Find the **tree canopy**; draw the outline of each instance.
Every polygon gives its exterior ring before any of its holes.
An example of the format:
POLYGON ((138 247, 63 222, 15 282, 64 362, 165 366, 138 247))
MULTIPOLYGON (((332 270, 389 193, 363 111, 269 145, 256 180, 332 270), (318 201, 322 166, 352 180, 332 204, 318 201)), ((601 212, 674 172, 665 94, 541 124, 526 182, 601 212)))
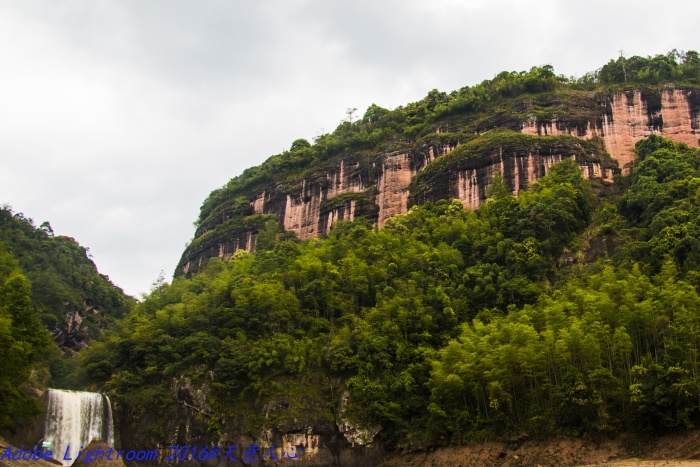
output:
MULTIPOLYGON (((233 418, 244 433, 333 419, 340 406, 344 417, 363 427, 374 427, 388 447, 409 449, 527 432, 532 435, 615 433, 626 429, 661 430, 693 426, 700 421, 697 353, 700 348, 700 300, 693 246, 681 235, 672 236, 664 229, 691 221, 698 201, 694 186, 700 151, 654 136, 637 144, 638 157, 621 197, 608 190, 595 193, 572 159, 561 162, 516 199, 497 176, 487 201, 477 213, 465 210, 457 199, 411 207, 408 213, 390 219, 382 230, 373 230, 366 221, 336 223, 327 239, 304 240, 269 236, 267 248, 255 253, 239 252, 227 261, 213 260, 205 271, 190 278, 179 277, 155 290, 111 332, 82 354, 85 382, 105 386, 135 411, 149 399, 143 395, 165 391, 171 379, 184 374, 210 387, 209 402, 216 409, 210 421, 212 437, 220 436, 233 418), (600 247, 595 261, 586 261, 598 242, 612 242, 612 255, 600 247)), ((165 401, 158 410, 164 415, 175 409, 165 401)))

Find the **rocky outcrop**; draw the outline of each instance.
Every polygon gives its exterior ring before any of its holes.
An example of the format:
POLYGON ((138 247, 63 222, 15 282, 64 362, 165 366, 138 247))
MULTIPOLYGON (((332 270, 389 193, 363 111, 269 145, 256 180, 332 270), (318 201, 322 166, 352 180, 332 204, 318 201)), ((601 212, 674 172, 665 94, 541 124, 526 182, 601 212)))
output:
POLYGON ((552 165, 567 158, 575 158, 586 177, 596 177, 611 181, 613 172, 617 170, 602 148, 591 142, 565 135, 541 137, 504 131, 490 136, 489 141, 477 139, 466 144, 417 175, 411 183, 410 204, 423 204, 440 200, 454 198, 461 200, 464 207, 474 210, 478 209, 482 201, 486 199, 488 190, 496 173, 500 173, 515 195, 537 179, 545 175, 552 165))
POLYGON ((125 462, 123 458, 123 454, 117 459, 115 454, 105 454, 113 447, 102 441, 95 439, 90 442, 84 449, 84 455, 73 463, 71 467, 125 467, 125 462))
POLYGON ((272 220, 277 222, 277 217, 256 214, 243 217, 234 217, 204 233, 191 242, 184 254, 178 267, 178 273, 187 274, 193 271, 199 271, 203 266, 208 258, 216 257, 228 260, 237 250, 253 251, 256 245, 258 232, 264 228, 266 222, 272 220))
POLYGON ((408 188, 415 175, 427 166, 437 158, 453 151, 459 143, 447 142, 437 142, 421 147, 412 153, 402 153, 385 156, 382 161, 381 174, 378 181, 376 202, 379 207, 379 214, 377 222, 380 228, 384 226, 386 220, 396 215, 407 212, 409 193, 408 188))
POLYGON ((66 314, 64 320, 56 321, 47 327, 57 345, 63 350, 71 353, 75 353, 80 350, 88 347, 90 341, 98 337, 101 332, 109 326, 110 322, 106 320, 103 312, 85 301, 82 309, 77 309, 66 314))
MULTIPOLYGON (((0 467, 55 467, 62 464, 54 460, 53 456, 48 460, 44 460, 43 458, 35 459, 39 456, 33 456, 36 458, 23 459, 21 458, 17 460, 5 457, 6 458, 0 458, 0 467)), ((24 447, 24 451, 29 450, 33 450, 34 445, 23 441, 22 440, 13 442, 0 437, 0 455, 6 454, 9 447, 13 453, 24 447)))
POLYGON ((563 95, 527 96, 509 104, 510 108, 489 115, 462 119, 460 124, 436 124, 435 133, 400 149, 380 151, 372 155, 345 154, 292 184, 269 184, 267 188, 251 194, 243 208, 223 206, 201 224, 195 239, 184 253, 175 274, 186 274, 200 270, 207 258, 214 257, 228 259, 237 249, 254 250, 257 234, 266 220, 276 219, 280 226, 304 239, 325 236, 336 220, 353 220, 362 217, 381 228, 390 217, 407 212, 409 206, 443 198, 459 198, 466 208, 477 209, 485 198, 494 174, 500 173, 516 195, 539 177, 545 175, 551 165, 565 158, 574 157, 586 176, 612 180, 612 175, 634 159, 633 149, 636 142, 653 132, 698 147, 700 135, 698 120, 700 97, 698 91, 668 88, 650 88, 624 92, 598 93, 578 91, 563 95), (492 136, 506 129, 540 140, 500 141, 492 136), (446 127, 460 133, 443 133, 446 127), (560 137, 557 143, 547 141, 551 137, 560 137))
MULTIPOLYGON (((183 376, 171 379, 169 396, 151 409, 134 409, 126 399, 115 405, 115 426, 117 434, 117 448, 125 450, 149 449, 157 451, 157 462, 151 464, 175 463, 167 461, 168 456, 173 456, 173 446, 181 447, 182 460, 177 463, 192 466, 221 466, 248 465, 255 466, 270 465, 270 461, 276 458, 279 465, 320 466, 334 465, 352 467, 359 467, 380 464, 385 452, 381 444, 372 439, 376 433, 356 425, 352 425, 341 416, 334 423, 326 417, 303 417, 283 426, 272 424, 254 432, 245 430, 242 418, 256 414, 245 414, 232 418, 224 415, 210 406, 210 393, 214 376, 212 372, 208 372, 195 383, 191 378, 183 376), (200 450, 206 446, 209 452, 217 449, 215 459, 192 459, 187 457, 183 447, 196 447, 200 450), (220 436, 212 436, 211 426, 214 419, 221 424, 220 436), (229 447, 235 447, 230 452, 230 458, 225 457, 229 447), (261 462, 261 457, 266 457, 267 462, 261 462), (258 450, 252 450, 251 446, 257 446, 258 450)), ((268 423, 275 413, 283 412, 288 405, 284 398, 272 398, 261 410, 262 418, 268 423)))
POLYGON ((637 90, 625 93, 615 93, 598 101, 600 113, 595 119, 574 121, 566 118, 555 118, 547 120, 532 118, 522 124, 522 132, 539 136, 569 134, 585 139, 602 138, 606 149, 613 159, 617 160, 622 169, 634 159, 633 149, 637 141, 651 134, 659 134, 678 142, 682 142, 695 147, 700 144, 700 129, 698 121, 698 113, 700 109, 700 95, 696 90, 664 89, 662 90, 637 90))
POLYGON ((346 390, 341 397, 340 404, 336 417, 336 423, 340 432, 341 432, 346 440, 350 443, 352 447, 359 446, 370 445, 381 430, 381 426, 363 427, 349 419, 347 415, 347 407, 351 396, 346 390))

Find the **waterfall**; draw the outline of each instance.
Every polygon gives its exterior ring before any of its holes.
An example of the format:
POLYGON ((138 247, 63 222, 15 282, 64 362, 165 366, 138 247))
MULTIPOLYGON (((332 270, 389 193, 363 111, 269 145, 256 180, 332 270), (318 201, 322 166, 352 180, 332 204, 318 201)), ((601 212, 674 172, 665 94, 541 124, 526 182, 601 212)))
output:
POLYGON ((114 442, 113 435, 114 431, 113 426, 110 402, 108 397, 98 393, 49 389, 45 428, 44 441, 51 443, 50 448, 53 452, 53 458, 67 465, 72 464, 73 460, 64 460, 65 457, 75 460, 81 447, 86 447, 92 439, 97 438, 105 442, 112 448, 114 442), (69 454, 65 456, 66 450, 70 445, 69 454))

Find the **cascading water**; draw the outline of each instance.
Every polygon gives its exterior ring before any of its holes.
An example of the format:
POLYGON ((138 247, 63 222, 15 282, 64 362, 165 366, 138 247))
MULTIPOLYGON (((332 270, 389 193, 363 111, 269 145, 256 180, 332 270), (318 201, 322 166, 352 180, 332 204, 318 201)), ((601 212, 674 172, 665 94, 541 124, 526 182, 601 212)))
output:
POLYGON ((114 443, 113 436, 114 432, 110 402, 107 396, 97 393, 49 389, 45 428, 44 441, 51 443, 50 448, 53 452, 53 458, 60 461, 65 465, 70 465, 77 456, 81 446, 86 447, 92 439, 97 438, 105 442, 111 447, 114 443), (69 446, 68 454, 65 453, 69 446))

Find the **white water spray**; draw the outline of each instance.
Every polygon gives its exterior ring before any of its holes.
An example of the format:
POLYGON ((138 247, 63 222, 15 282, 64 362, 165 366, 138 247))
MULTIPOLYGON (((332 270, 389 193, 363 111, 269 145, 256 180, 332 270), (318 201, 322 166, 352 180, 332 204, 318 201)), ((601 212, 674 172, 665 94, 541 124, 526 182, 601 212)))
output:
POLYGON ((44 441, 51 443, 50 448, 53 452, 53 458, 67 466, 73 463, 82 447, 86 448, 92 439, 97 438, 107 443, 111 448, 114 444, 113 433, 114 433, 110 402, 107 396, 97 393, 48 389, 48 397, 44 441), (67 456, 66 449, 70 446, 67 456))

